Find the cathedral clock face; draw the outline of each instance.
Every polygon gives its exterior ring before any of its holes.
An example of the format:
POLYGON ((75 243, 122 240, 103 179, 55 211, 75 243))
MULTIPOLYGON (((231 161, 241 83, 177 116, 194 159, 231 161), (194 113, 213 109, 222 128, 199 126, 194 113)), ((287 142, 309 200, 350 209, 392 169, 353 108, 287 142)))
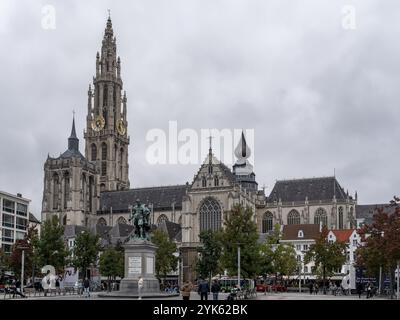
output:
POLYGON ((126 133, 126 129, 125 127, 124 122, 121 118, 120 120, 118 120, 117 124, 117 128, 118 132, 120 135, 124 135, 126 133))
POLYGON ((92 123, 92 129, 97 132, 103 129, 105 124, 105 121, 102 115, 98 115, 94 120, 92 123))

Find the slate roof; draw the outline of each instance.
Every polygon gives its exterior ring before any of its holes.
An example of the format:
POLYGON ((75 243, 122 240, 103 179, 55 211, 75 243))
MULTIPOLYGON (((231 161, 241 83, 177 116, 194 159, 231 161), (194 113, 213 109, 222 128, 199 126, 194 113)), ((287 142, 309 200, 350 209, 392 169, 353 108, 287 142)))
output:
POLYGON ((88 231, 88 229, 87 228, 83 226, 71 225, 66 225, 64 228, 64 238, 71 238, 75 237, 83 231, 88 231))
POLYGON ((373 215, 376 213, 377 209, 381 208, 385 209, 390 212, 394 211, 394 207, 388 207, 390 203, 385 203, 387 204, 378 204, 360 205, 356 205, 355 208, 356 219, 362 218, 363 219, 365 224, 371 224, 373 220, 373 215))
POLYGON ((176 223, 171 222, 166 220, 164 220, 160 223, 159 228, 162 230, 167 233, 170 239, 171 240, 179 242, 181 242, 182 238, 182 229, 180 225, 176 223))
POLYGON ((300 224, 298 225, 285 225, 283 226, 282 235, 282 240, 303 240, 316 239, 319 237, 320 233, 320 226, 316 224, 300 224), (298 234, 300 230, 302 230, 304 235, 304 236, 300 238, 299 239, 298 234))
POLYGON ((277 181, 267 200, 270 202, 282 200, 282 202, 296 202, 305 201, 306 197, 307 197, 309 201, 328 200, 332 200, 335 192, 336 200, 345 200, 347 196, 344 190, 337 181, 335 177, 320 177, 318 178, 309 178, 303 179, 283 180, 277 181))
POLYGON ((31 213, 29 213, 29 222, 38 223, 36 224, 41 224, 41 222, 31 213))
POLYGON ((182 207, 182 201, 189 186, 187 185, 178 185, 174 186, 164 186, 144 188, 139 188, 121 191, 104 192, 100 194, 100 212, 105 213, 109 212, 111 207, 114 213, 128 212, 129 205, 133 205, 138 198, 139 200, 146 205, 153 204, 154 210, 172 210, 172 203, 175 202, 175 209, 180 210, 182 207))

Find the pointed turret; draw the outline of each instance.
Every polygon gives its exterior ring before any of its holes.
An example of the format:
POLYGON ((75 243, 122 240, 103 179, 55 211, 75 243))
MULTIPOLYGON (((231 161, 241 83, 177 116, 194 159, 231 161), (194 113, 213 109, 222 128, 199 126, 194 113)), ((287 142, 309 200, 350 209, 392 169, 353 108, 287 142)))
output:
POLYGON ((236 163, 233 166, 233 172, 236 178, 240 185, 248 190, 257 191, 258 185, 255 179, 255 175, 253 171, 253 167, 248 160, 251 154, 251 151, 246 141, 245 136, 243 130, 241 136, 239 143, 235 149, 235 155, 237 159, 236 163))
POLYGON ((80 151, 79 150, 79 140, 76 135, 75 122, 75 120, 73 116, 73 121, 72 125, 71 134, 69 138, 68 139, 68 150, 80 151))

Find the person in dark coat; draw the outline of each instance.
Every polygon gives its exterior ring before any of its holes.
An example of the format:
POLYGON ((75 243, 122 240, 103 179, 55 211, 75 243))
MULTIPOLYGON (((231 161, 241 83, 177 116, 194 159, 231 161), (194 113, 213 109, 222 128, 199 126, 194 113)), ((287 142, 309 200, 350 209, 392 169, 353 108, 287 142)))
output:
POLYGON ((213 300, 218 300, 218 295, 220 291, 220 286, 217 280, 214 280, 213 285, 212 283, 211 291, 213 294, 213 300))
POLYGON ((208 295, 209 291, 210 291, 208 282, 204 280, 203 282, 202 280, 198 287, 198 293, 200 294, 201 300, 208 300, 208 295))
POLYGON ((21 281, 18 279, 17 278, 14 284, 15 286, 13 294, 13 297, 14 299, 16 294, 24 298, 26 298, 26 297, 21 291, 21 281))
POLYGON ((356 287, 357 291, 357 293, 359 296, 360 299, 363 291, 363 287, 361 282, 358 282, 356 287))
POLYGON ((313 283, 311 282, 310 281, 309 286, 310 295, 312 295, 313 291, 313 283))

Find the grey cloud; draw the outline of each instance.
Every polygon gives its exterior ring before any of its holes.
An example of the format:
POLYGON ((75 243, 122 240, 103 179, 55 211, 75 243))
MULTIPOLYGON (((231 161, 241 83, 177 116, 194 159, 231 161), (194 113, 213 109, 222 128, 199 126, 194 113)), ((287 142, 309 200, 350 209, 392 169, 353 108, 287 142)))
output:
POLYGON ((76 112, 81 151, 84 151, 83 131, 85 125, 87 88, 95 71, 95 54, 100 48, 108 7, 112 10, 113 25, 122 62, 122 75, 128 96, 129 133, 131 137, 130 158, 130 175, 133 187, 190 182, 199 167, 170 165, 150 167, 145 158, 147 131, 153 128, 168 128, 168 120, 177 120, 179 128, 253 128, 255 132, 255 169, 260 186, 265 183, 269 193, 276 179, 331 175, 334 167, 343 187, 351 192, 358 191, 360 202, 367 203, 387 201, 396 193, 400 178, 396 174, 396 145, 400 132, 397 122, 398 115, 399 49, 398 2, 373 0, 351 1, 356 8, 357 30, 349 31, 341 27, 343 1, 172 1, 53 1, 57 15, 57 30, 42 30, 41 25, 41 9, 48 1, 18 1, 2 0, 0 10, 1 69, 0 86, 1 133, 0 189, 15 193, 20 192, 32 200, 32 210, 39 217, 43 185, 43 165, 48 153, 57 155, 66 149, 73 108, 76 112))

